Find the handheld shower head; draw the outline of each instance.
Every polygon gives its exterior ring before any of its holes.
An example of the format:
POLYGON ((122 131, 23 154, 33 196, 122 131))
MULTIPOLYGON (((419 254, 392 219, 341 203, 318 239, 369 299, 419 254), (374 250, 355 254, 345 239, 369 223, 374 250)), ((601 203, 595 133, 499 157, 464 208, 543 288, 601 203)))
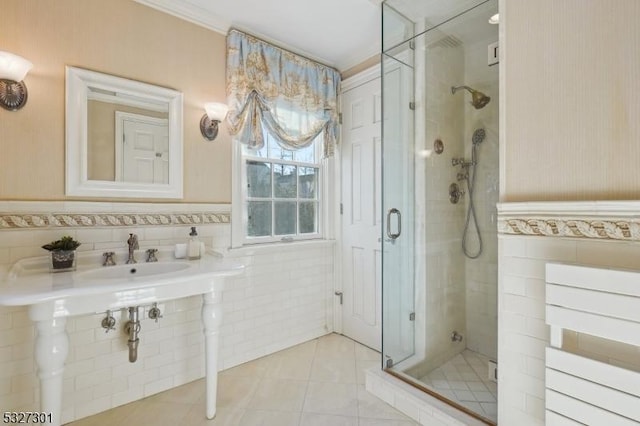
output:
POLYGON ((473 145, 477 145, 483 142, 486 136, 486 131, 482 128, 480 128, 475 130, 472 136, 472 141, 473 145))
POLYGON ((472 99, 470 103, 474 108, 479 109, 483 108, 485 106, 490 102, 491 98, 483 93, 464 85, 463 86, 451 87, 452 94, 454 94, 460 89, 464 89, 470 92, 472 96, 472 99))

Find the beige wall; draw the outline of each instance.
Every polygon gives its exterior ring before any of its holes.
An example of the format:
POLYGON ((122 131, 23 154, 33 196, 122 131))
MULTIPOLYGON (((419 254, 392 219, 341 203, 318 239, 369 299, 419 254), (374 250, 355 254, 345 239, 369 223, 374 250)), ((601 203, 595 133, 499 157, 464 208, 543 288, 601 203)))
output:
POLYGON ((129 78, 176 89, 184 93, 184 202, 231 202, 231 140, 224 129, 214 142, 206 142, 199 132, 199 121, 204 112, 203 103, 210 101, 225 101, 225 39, 222 35, 128 0, 2 0, 1 49, 23 56, 35 65, 25 79, 29 92, 29 101, 23 109, 17 112, 0 111, 0 200, 64 200, 64 141, 65 97, 64 66, 71 65, 129 78))
POLYGON ((505 25, 506 43, 501 71, 505 74, 503 114, 505 125, 503 129, 505 179, 502 197, 504 201, 620 199, 640 199, 640 175, 638 171, 640 156, 640 31, 640 3, 636 0, 562 0, 510 0, 501 2, 501 25, 505 25))

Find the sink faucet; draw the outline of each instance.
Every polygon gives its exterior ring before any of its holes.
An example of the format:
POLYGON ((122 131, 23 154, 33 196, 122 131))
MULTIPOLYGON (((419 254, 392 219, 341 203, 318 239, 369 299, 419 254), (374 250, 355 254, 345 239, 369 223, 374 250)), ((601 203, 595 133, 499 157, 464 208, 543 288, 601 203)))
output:
POLYGON ((126 264, 132 264, 137 263, 134 257, 134 250, 139 249, 138 238, 136 234, 130 233, 129 235, 129 239, 127 240, 128 248, 128 260, 127 258, 126 264))
POLYGON ((151 248, 146 250, 147 258, 146 262, 157 262, 158 260, 156 256, 156 254, 158 251, 158 249, 151 248))

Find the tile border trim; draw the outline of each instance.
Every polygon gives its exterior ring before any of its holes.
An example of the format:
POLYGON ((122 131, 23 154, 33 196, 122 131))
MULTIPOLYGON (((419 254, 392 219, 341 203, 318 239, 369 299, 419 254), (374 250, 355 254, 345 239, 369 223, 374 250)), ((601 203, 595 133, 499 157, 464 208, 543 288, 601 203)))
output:
POLYGON ((180 205, 152 204, 147 203, 137 206, 129 203, 125 206, 120 206, 110 203, 64 203, 62 207, 59 202, 48 205, 48 202, 32 203, 33 210, 46 210, 47 206, 55 208, 50 211, 13 212, 15 208, 27 209, 30 203, 18 202, 1 202, 0 208, 4 207, 4 212, 0 209, 0 230, 21 229, 74 228, 107 227, 197 225, 220 224, 228 224, 231 220, 230 205, 180 205), (90 212, 86 210, 97 210, 90 212))
POLYGON ((541 202, 519 203, 499 203, 497 228, 500 235, 512 235, 579 238, 606 240, 640 241, 640 202, 634 201, 595 201, 591 202, 541 202))

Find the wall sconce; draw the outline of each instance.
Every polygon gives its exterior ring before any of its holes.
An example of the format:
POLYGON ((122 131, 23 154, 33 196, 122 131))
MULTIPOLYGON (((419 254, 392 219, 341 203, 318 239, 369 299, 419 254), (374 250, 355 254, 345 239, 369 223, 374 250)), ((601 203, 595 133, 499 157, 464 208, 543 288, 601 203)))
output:
POLYGON ((13 111, 19 110, 26 104, 28 96, 27 88, 23 81, 26 75, 33 65, 32 63, 21 57, 5 51, 0 51, 0 106, 8 110, 13 111))
POLYGON ((203 136, 206 140, 212 141, 217 137, 218 131, 218 125, 226 116, 228 109, 227 105, 222 103, 206 103, 205 106, 206 114, 204 114, 200 121, 200 129, 203 136))

